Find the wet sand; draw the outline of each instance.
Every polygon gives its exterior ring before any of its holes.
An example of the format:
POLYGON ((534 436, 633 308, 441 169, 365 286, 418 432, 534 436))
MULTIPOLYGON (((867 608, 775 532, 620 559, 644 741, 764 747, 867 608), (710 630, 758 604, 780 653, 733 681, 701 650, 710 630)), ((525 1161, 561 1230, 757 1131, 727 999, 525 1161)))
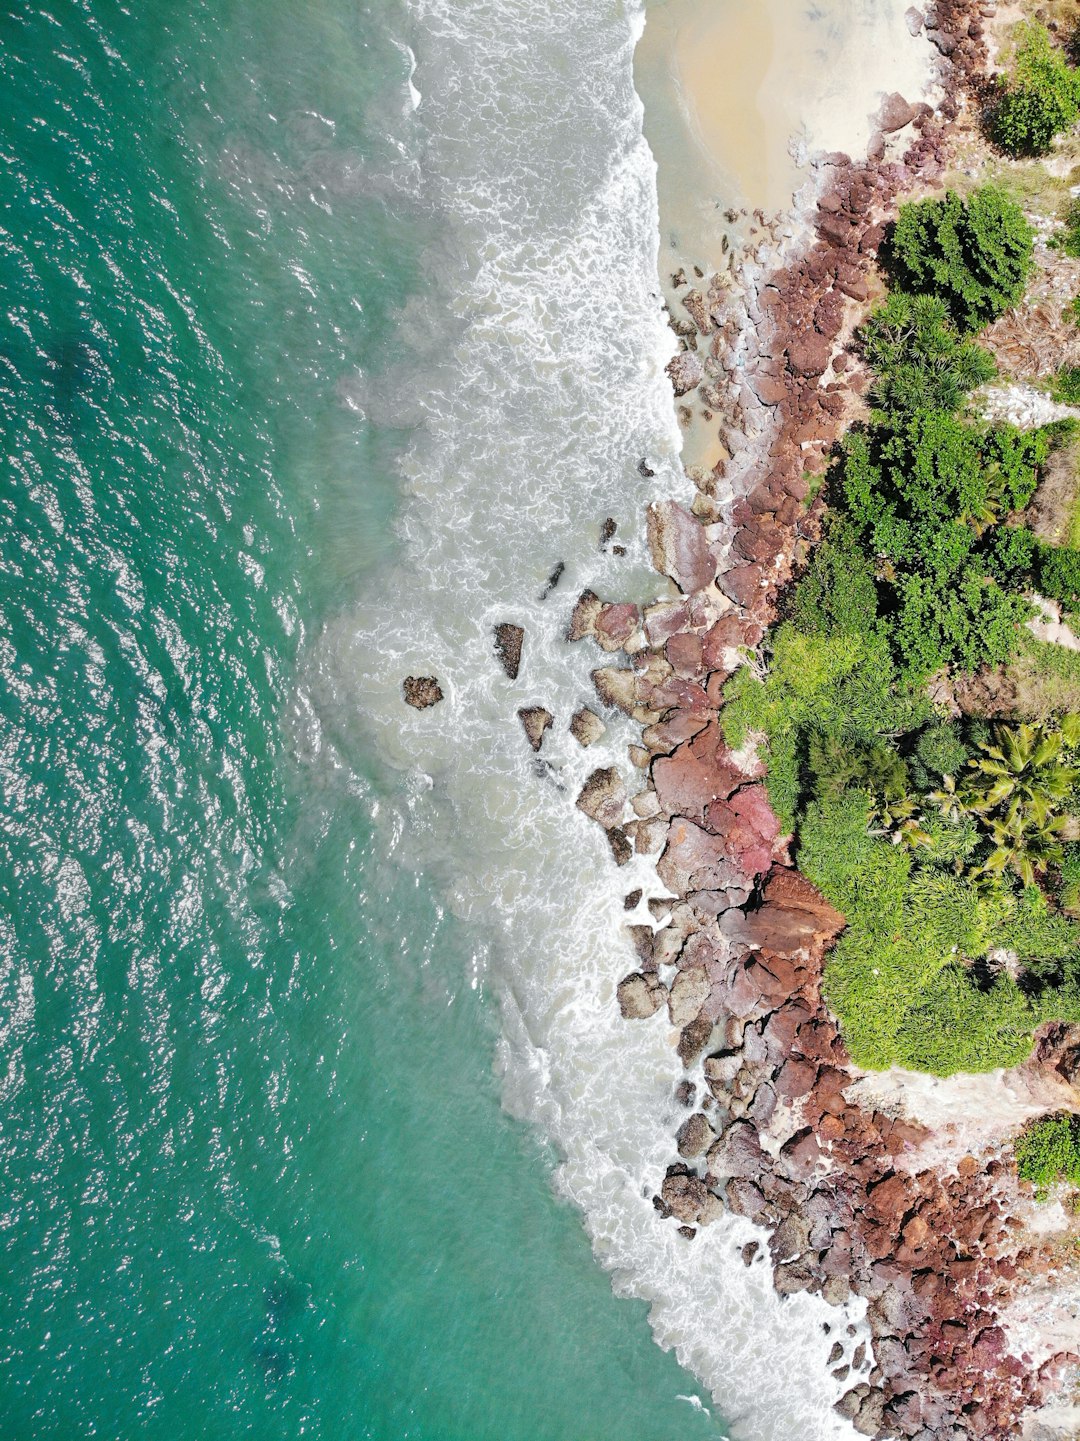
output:
POLYGON ((910 0, 649 0, 645 31, 636 56, 636 80, 645 105, 646 132, 658 161, 662 225, 667 239, 676 234, 680 248, 712 257, 719 242, 723 211, 733 204, 774 214, 792 209, 794 195, 808 178, 807 157, 815 151, 842 150, 860 159, 875 129, 874 118, 884 94, 899 90, 909 100, 919 99, 930 81, 933 52, 923 36, 911 36, 904 17, 910 0))

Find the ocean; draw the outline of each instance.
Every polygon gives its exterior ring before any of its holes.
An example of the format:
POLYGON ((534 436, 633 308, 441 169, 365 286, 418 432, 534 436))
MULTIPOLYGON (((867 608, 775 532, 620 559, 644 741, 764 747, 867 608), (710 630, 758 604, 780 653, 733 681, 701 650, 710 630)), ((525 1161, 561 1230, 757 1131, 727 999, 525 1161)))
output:
POLYGON ((601 1441, 838 1436, 820 1306, 775 1297, 767 1264, 742 1265, 749 1225, 733 1218, 686 1243, 650 1204, 671 1155, 679 1066, 663 1018, 629 1027, 614 1007, 614 985, 634 965, 622 896, 659 883, 643 858, 620 871, 573 798, 594 765, 629 766, 625 720, 586 754, 567 733, 598 656, 563 639, 572 602, 584 585, 617 600, 657 594, 642 535, 648 499, 689 493, 664 365, 672 349, 659 298, 656 173, 631 72, 642 7, 602 0, 356 0, 30 3, 4 9, 0 262, 6 313, 0 362, 5 468, 0 546, 0 1248, 0 1436, 8 1438, 426 1438, 441 1441, 601 1441), (492 627, 507 620, 525 627, 522 674, 511 683, 493 657, 492 627), (557 717, 538 758, 528 748, 515 711, 537 703, 557 717), (428 712, 402 705, 407 674, 437 675, 447 698, 428 712), (627 554, 597 544, 607 517, 627 554))

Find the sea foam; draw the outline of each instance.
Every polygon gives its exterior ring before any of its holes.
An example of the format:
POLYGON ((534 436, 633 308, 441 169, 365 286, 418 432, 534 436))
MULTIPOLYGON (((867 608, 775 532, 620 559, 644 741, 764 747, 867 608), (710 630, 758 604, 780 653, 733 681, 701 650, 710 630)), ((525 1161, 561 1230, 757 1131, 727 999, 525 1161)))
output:
POLYGON ((736 1435, 755 1441, 821 1440, 854 1434, 831 1408, 842 1388, 828 1377, 827 1352, 848 1317, 805 1295, 779 1301, 765 1256, 745 1267, 739 1249, 756 1234, 747 1222, 730 1216, 687 1243, 650 1203, 673 1156, 679 1065, 664 1016, 632 1025, 619 1018, 614 986, 634 964, 621 897, 634 887, 661 894, 651 860, 639 857, 617 872, 600 831, 573 807, 581 782, 596 765, 615 764, 635 789, 641 781, 626 757, 632 725, 616 716, 602 742, 583 752, 566 729, 573 711, 595 700, 588 672, 603 660, 592 646, 564 641, 573 599, 586 584, 608 599, 648 598, 663 589, 645 556, 642 518, 650 498, 689 495, 665 364, 674 348, 658 296, 656 175, 631 74, 643 10, 594 0, 413 0, 415 84, 424 97, 404 136, 422 178, 416 202, 441 222, 441 241, 428 252, 426 298, 401 313, 401 361, 392 373, 343 384, 345 402, 414 431, 403 461, 398 563, 378 575, 360 604, 322 635, 305 682, 324 742, 348 749, 360 716, 365 743, 412 779, 385 825, 404 828, 413 861, 444 876, 454 909, 493 942, 479 982, 497 995, 504 1024, 498 1057, 507 1108, 544 1128, 561 1156, 554 1183, 580 1208, 596 1254, 619 1293, 647 1299, 654 1335, 705 1381, 736 1435), (493 653, 492 628, 505 620, 525 627, 520 678, 508 682, 493 653), (403 706, 400 686, 406 674, 437 675, 446 700, 423 713, 403 706), (528 748, 515 711, 537 703, 557 717, 538 758, 528 748), (610 515, 629 554, 599 553, 598 531, 610 515), (558 588, 541 602, 543 584, 559 561, 567 567, 558 588))

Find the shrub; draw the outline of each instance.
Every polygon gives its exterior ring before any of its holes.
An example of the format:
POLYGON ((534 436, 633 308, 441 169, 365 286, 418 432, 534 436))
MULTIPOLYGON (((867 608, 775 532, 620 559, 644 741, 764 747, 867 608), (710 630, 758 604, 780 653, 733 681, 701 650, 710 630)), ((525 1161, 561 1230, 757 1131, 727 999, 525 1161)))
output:
POLYGON ((944 302, 961 333, 980 330, 1019 301, 1031 267, 1033 233, 1018 205, 996 187, 984 186, 965 200, 951 190, 943 197, 902 205, 884 259, 899 288, 919 294, 935 294, 944 302))
POLYGON ((1036 551, 1036 581, 1039 591, 1044 595, 1072 607, 1080 601, 1080 550, 1063 546, 1059 547, 1039 544, 1036 551))
POLYGON ((961 337, 943 300, 935 295, 914 295, 894 290, 884 305, 874 312, 859 332, 865 358, 876 374, 873 396, 874 403, 887 414, 909 412, 921 409, 952 411, 959 407, 970 390, 994 377, 997 368, 989 351, 961 337))
POLYGON ((922 732, 915 744, 915 755, 922 766, 936 777, 947 775, 956 776, 967 761, 969 752, 955 725, 947 722, 939 722, 922 732))
POLYGON ((827 1002, 838 1018, 853 1061, 870 1070, 898 1065, 942 1075, 1016 1065, 1030 1053, 1034 1029, 1046 1019, 1080 1020, 1080 990, 1071 976, 1030 996, 1007 974, 997 975, 985 989, 976 985, 965 961, 980 959, 988 945, 1007 945, 1025 936, 1055 951, 1064 948, 1064 934, 1044 935, 1039 929, 1048 919, 1064 924, 1074 953, 1080 928, 1057 916, 1009 922, 1008 912, 1017 908, 1010 895, 983 891, 967 879, 943 869, 920 869, 911 850, 867 834, 871 797, 857 790, 846 790, 836 798, 815 800, 807 808, 799 830, 798 865, 846 917, 847 928, 827 960, 823 989, 827 1002))
POLYGON ((796 588, 790 607, 790 616, 797 629, 806 634, 841 635, 869 635, 878 623, 878 596, 872 562, 859 544, 857 533, 845 517, 832 512, 828 518, 826 536, 816 550, 807 572, 796 588))
POLYGON ((1057 135, 1071 127, 1080 115, 1080 89, 1077 75, 1069 66, 1063 53, 1052 45, 1047 30, 1040 25, 1028 24, 1023 27, 1021 40, 1012 73, 994 110, 990 126, 992 138, 1003 149, 1013 155, 1036 156, 1048 153, 1057 135))
POLYGON ((1032 574, 1037 543, 1033 532, 1025 527, 1013 526, 1001 526, 994 529, 986 552, 987 562, 991 573, 1001 584, 1016 587, 1027 583, 1032 574))
POLYGON ((1044 1199, 1050 1186, 1061 1179, 1073 1186, 1080 1186, 1080 1117, 1072 1113, 1062 1112, 1030 1122, 1014 1143, 1018 1174, 1022 1179, 1034 1183, 1038 1198, 1044 1199))
MULTIPOLYGON (((1068 203, 1061 214, 1063 229, 1055 234, 1051 239, 1050 244, 1053 248, 1058 249, 1075 258, 1080 257, 1080 197, 1074 197, 1068 203)), ((1080 306, 1080 295, 1069 306, 1071 314, 1078 315, 1077 307, 1080 306)))
POLYGON ((1062 403, 1072 405, 1080 405, 1080 366, 1067 366, 1059 370, 1054 379, 1052 390, 1053 398, 1062 403))

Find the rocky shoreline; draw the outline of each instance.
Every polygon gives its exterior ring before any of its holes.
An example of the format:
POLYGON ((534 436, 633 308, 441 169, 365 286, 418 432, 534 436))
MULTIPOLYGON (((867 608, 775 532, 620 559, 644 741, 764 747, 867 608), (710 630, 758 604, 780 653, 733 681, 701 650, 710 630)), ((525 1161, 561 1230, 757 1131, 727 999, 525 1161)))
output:
MULTIPOLYGON (((1075 1320, 1050 1323, 1048 1296, 1071 1262, 1048 1227, 1038 1227, 1007 1150, 1019 1118, 1078 1104, 1080 1038, 1062 1024, 1043 1026, 1030 1060, 993 1081, 1013 1109, 996 1127, 981 1114, 929 1123, 910 1100, 921 1077, 871 1077, 854 1067, 820 993, 826 956, 845 920, 796 869, 752 744, 733 753, 720 727, 725 685, 740 664, 763 665, 759 649, 789 583, 820 537, 823 506, 815 490, 836 440, 859 412, 867 380, 850 341, 881 288, 874 261, 899 200, 938 184, 987 83, 988 33, 998 6, 973 0, 939 0, 906 18, 938 53, 938 105, 887 96, 865 162, 837 154, 818 159, 815 208, 805 244, 756 212, 746 255, 731 250, 723 274, 672 277, 671 323, 681 347, 667 368, 683 421, 708 422, 722 437, 721 463, 689 472, 697 490, 689 507, 667 499, 650 505, 646 527, 653 564, 674 585, 672 596, 643 607, 582 592, 573 608, 566 641, 595 644, 609 658, 591 672, 599 704, 577 709, 569 731, 583 748, 605 734, 604 711, 621 711, 643 727, 629 754, 643 781, 635 794, 615 766, 593 770, 577 798, 577 808, 603 828, 618 866, 638 855, 656 861, 657 895, 634 890, 624 898, 638 963, 616 986, 620 1013, 632 1023, 667 1015, 685 1074, 675 1095, 685 1113, 653 1205, 688 1242, 726 1212, 750 1219, 765 1237, 742 1248, 746 1265, 770 1265, 778 1293, 811 1292, 838 1308, 830 1363, 840 1411, 863 1436, 929 1441, 1074 1435, 1079 1413, 1064 1415, 1067 1430, 1043 1428, 1037 1412, 1078 1376, 1080 1340, 1075 1320), (865 1312, 870 1345, 848 1320, 865 1312)), ((524 637, 519 625, 496 626, 493 654, 511 680, 518 674, 524 637)), ((529 748, 540 753, 554 716, 536 705, 517 712, 529 748)), ((404 701, 421 710, 443 699, 437 678, 411 676, 404 681, 404 701)), ((968 1107, 986 1109, 987 1091, 976 1086, 968 1107)), ((603 522, 601 549, 614 538, 614 521, 603 522)))
MULTIPOLYGON (((1015 1294, 1055 1268, 1055 1255, 1018 1220, 1027 1204, 1012 1169, 993 1147, 929 1161, 931 1131, 897 1107, 881 1108, 852 1091, 859 1076, 820 997, 824 959, 844 920, 795 869, 754 753, 729 751, 718 722, 725 682, 756 648, 776 615, 778 596, 819 535, 821 509, 810 484, 857 405, 865 381, 847 346, 875 291, 873 262, 897 199, 939 180, 966 101, 984 82, 991 6, 946 0, 909 16, 939 52, 943 97, 935 110, 890 96, 865 164, 837 155, 823 158, 812 242, 780 268, 756 274, 740 299, 725 276, 684 292, 685 276, 672 277, 684 313, 672 319, 682 347, 668 369, 677 397, 703 402, 725 437, 729 459, 696 480, 698 492, 690 509, 668 500, 650 507, 647 535, 656 568, 675 583, 679 596, 644 608, 581 595, 568 630, 570 641, 592 640, 631 663, 602 665, 592 673, 598 696, 643 725, 642 743, 631 755, 648 780, 631 798, 614 768, 592 773, 578 806, 605 828, 616 862, 658 854, 657 873, 670 896, 647 901, 655 923, 631 926, 640 962, 617 987, 622 1014, 637 1021, 666 1008, 686 1075, 677 1095, 688 1111, 654 1206, 689 1239, 726 1209, 763 1226, 778 1292, 812 1291, 838 1306, 855 1294, 866 1301, 873 1352, 839 1338, 832 1352, 841 1413, 865 1436, 919 1438, 1016 1437, 1026 1413, 1050 1399, 1079 1359, 1067 1350, 1018 1351, 1006 1322, 1015 1294)), ((1069 1095, 1080 1048, 1064 1027, 1047 1027, 1027 1068, 1046 1089, 1069 1095)), ((747 1264, 763 1264, 758 1242, 743 1253, 747 1264)))

